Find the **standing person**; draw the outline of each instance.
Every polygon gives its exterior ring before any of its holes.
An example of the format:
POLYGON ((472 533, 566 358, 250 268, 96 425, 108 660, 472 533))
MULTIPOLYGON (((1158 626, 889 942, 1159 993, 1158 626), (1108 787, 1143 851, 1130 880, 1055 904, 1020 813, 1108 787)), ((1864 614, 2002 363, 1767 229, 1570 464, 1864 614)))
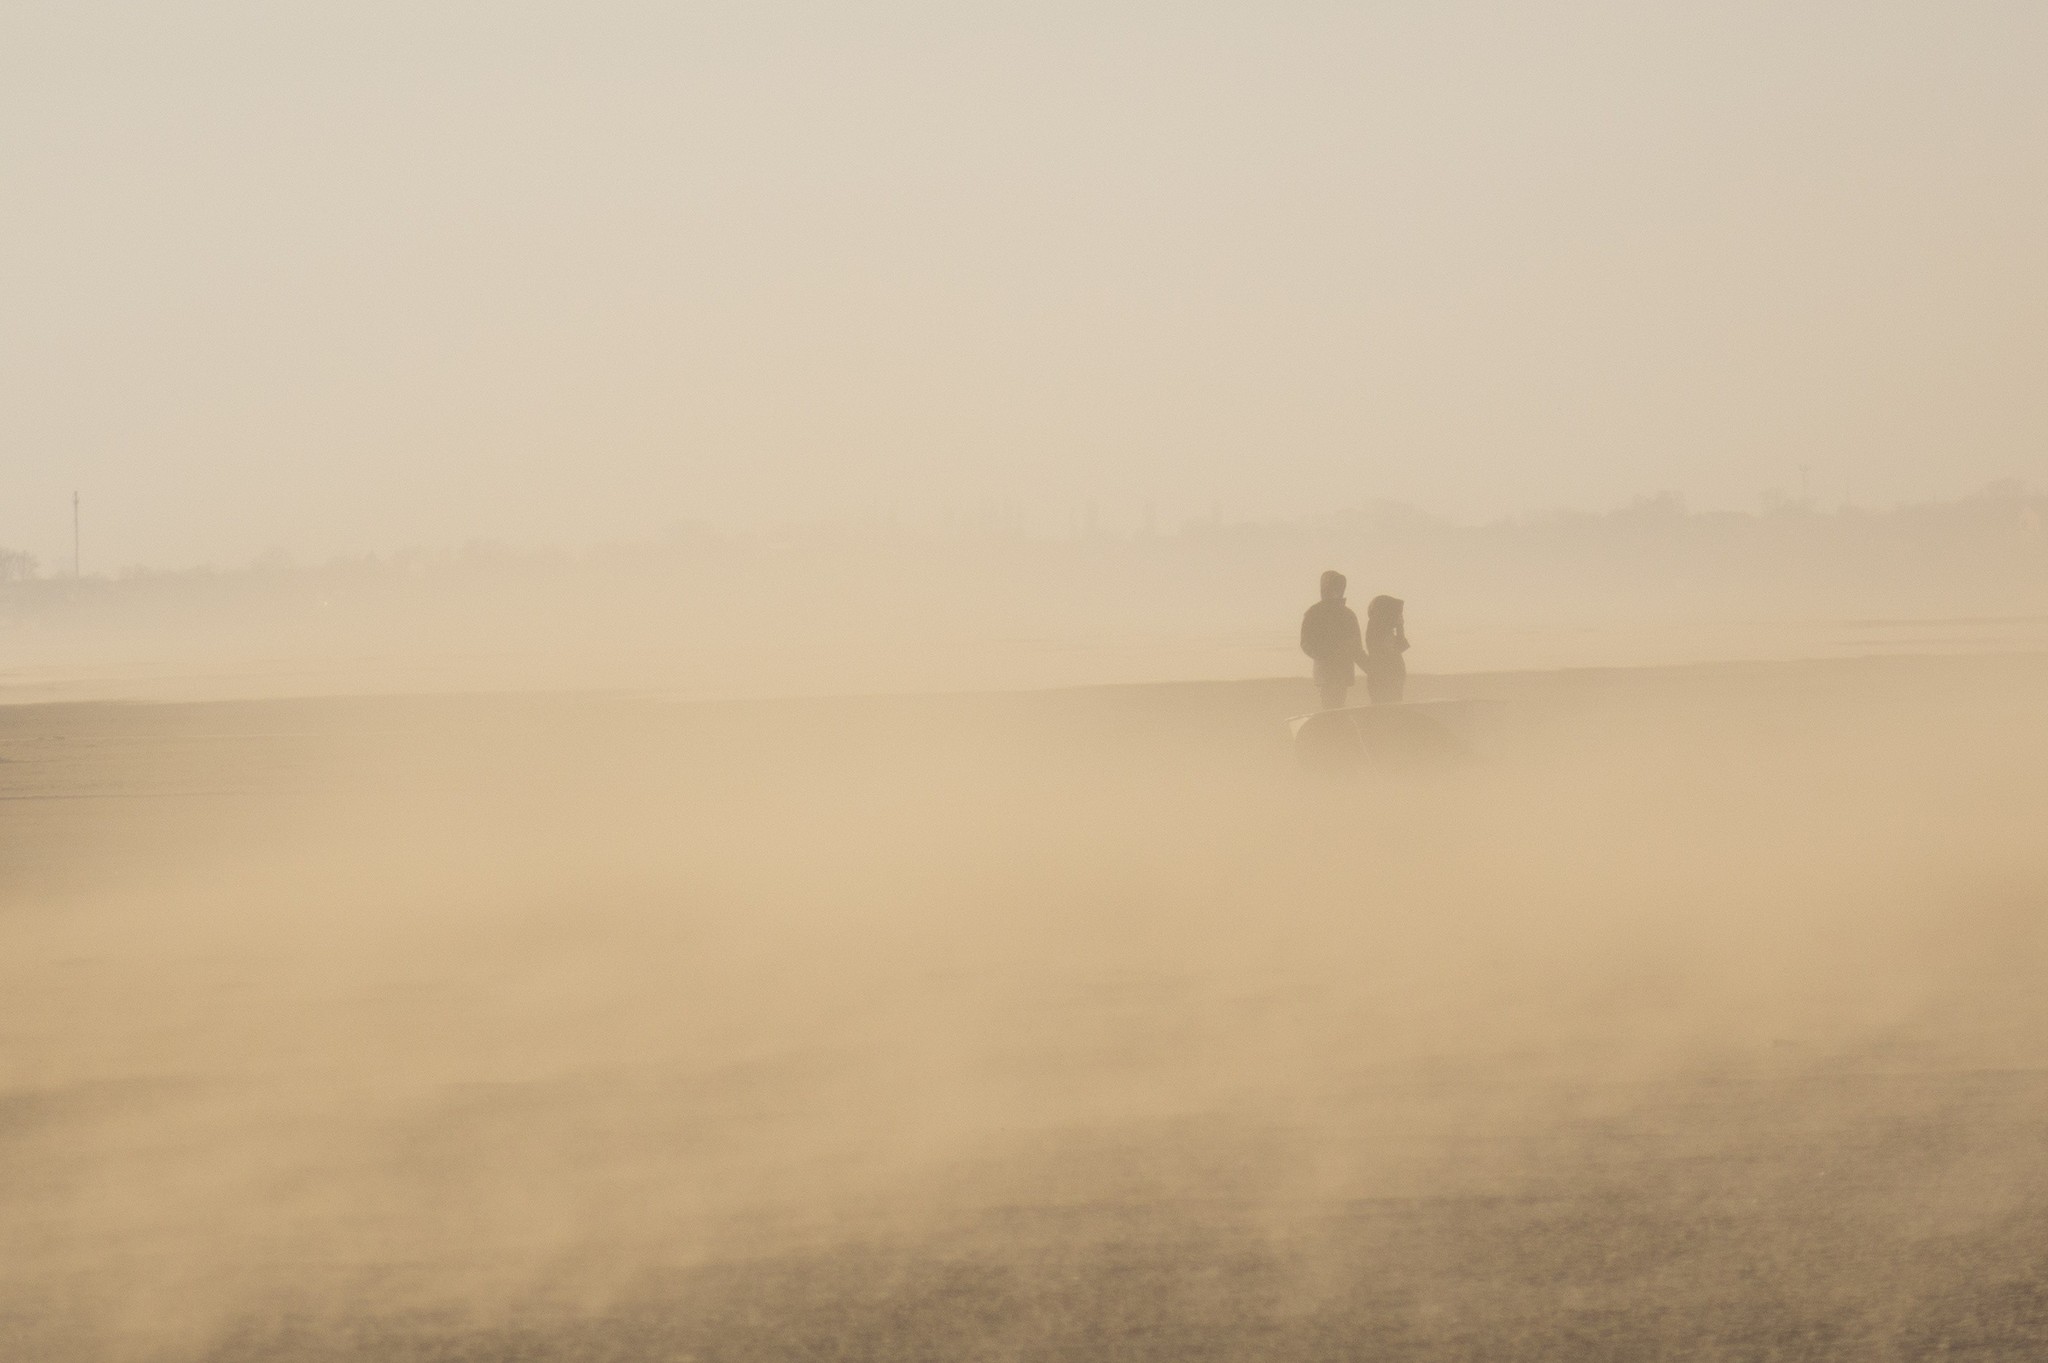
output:
POLYGON ((1353 680, 1354 666, 1366 662, 1357 616, 1345 603, 1346 578, 1335 570, 1323 572, 1320 582, 1320 600, 1309 608, 1302 619, 1301 649, 1314 660, 1314 675, 1323 710, 1341 708, 1353 680))
POLYGON ((1402 655, 1410 646, 1405 634, 1403 600, 1380 594, 1369 602, 1364 639, 1364 667, 1368 697, 1373 704, 1402 701, 1407 669, 1402 655))

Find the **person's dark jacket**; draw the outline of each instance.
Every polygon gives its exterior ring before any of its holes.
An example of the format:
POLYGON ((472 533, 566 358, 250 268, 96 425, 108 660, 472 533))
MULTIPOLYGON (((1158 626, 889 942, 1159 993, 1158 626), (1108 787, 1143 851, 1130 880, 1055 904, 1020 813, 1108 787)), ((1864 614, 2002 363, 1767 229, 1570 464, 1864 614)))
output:
POLYGON ((1311 606, 1304 615, 1301 628, 1302 651, 1315 660, 1318 679, 1340 673, 1347 681, 1362 652, 1360 626, 1356 614, 1340 599, 1325 599, 1311 606))

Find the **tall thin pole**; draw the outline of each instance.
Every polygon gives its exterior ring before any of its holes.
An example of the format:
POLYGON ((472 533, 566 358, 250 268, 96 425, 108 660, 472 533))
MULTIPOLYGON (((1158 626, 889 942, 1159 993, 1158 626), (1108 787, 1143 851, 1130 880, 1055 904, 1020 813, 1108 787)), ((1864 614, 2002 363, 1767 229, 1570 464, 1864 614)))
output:
POLYGON ((81 577, 80 538, 80 499, 78 491, 74 491, 74 578, 81 577))

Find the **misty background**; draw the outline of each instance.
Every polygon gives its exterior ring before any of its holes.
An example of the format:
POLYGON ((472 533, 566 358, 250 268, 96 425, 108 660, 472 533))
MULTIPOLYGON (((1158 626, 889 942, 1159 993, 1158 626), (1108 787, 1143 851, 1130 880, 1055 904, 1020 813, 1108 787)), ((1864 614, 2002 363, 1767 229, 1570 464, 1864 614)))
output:
POLYGON ((1300 674, 1297 617, 1322 567, 1344 567, 1358 599, 1383 591, 1410 596, 1418 668, 1437 673, 1702 662, 1733 657, 1830 658, 1871 654, 2035 650, 2048 646, 2048 499, 2009 481, 1958 499, 1871 511, 1786 498, 1760 512, 1694 511, 1672 493, 1599 514, 1560 512, 1473 525, 1446 521, 1400 503, 1373 503, 1295 521, 1200 520, 1173 531, 1119 533, 1080 519, 1060 533, 1032 532, 994 509, 937 531, 885 520, 729 532, 682 522, 657 537, 572 549, 495 542, 303 563, 277 547, 240 566, 74 577, 17 553, 0 591, 0 677, 18 696, 327 694, 337 691, 623 688, 702 696, 917 692, 1300 674))
POLYGON ((698 522, 724 535, 881 520, 936 537, 991 519, 1040 537, 1310 521, 1393 500, 1461 525, 1621 506, 1671 490, 1702 511, 1952 502, 2000 480, 2048 480, 2048 190, 2048 14, 2032 3, 1602 4, 635 4, 16 4, 0 24, 0 545, 68 565, 71 493, 83 494, 88 572, 236 565, 276 549, 303 563, 495 541, 586 554, 698 522))

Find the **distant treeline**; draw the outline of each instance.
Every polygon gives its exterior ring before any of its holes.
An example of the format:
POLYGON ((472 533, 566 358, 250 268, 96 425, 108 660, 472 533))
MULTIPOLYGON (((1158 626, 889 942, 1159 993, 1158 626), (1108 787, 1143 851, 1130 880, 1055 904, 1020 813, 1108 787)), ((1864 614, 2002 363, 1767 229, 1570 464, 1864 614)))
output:
POLYGON ((1485 620, 1856 613, 1878 616, 2048 612, 2048 497, 2007 481, 1960 499, 1877 510, 1782 501, 1756 512, 1694 511, 1670 493, 1604 512, 1561 512, 1467 526, 1394 503, 1373 503, 1315 519, 1253 523, 1219 519, 1166 533, 1032 534, 1016 529, 947 534, 886 525, 821 525, 732 533, 686 524, 657 539, 574 550, 483 544, 300 564, 273 552, 245 566, 83 577, 38 575, 29 555, 0 552, 0 622, 34 628, 219 617, 292 631, 347 621, 357 626, 424 605, 436 629, 490 630, 525 623, 566 632, 648 626, 733 633, 912 631, 928 637, 1004 632, 1056 637, 1073 630, 1241 631, 1271 629, 1313 595, 1316 574, 1328 566, 1348 572, 1358 593, 1388 592, 1429 603, 1429 614, 1485 620))

